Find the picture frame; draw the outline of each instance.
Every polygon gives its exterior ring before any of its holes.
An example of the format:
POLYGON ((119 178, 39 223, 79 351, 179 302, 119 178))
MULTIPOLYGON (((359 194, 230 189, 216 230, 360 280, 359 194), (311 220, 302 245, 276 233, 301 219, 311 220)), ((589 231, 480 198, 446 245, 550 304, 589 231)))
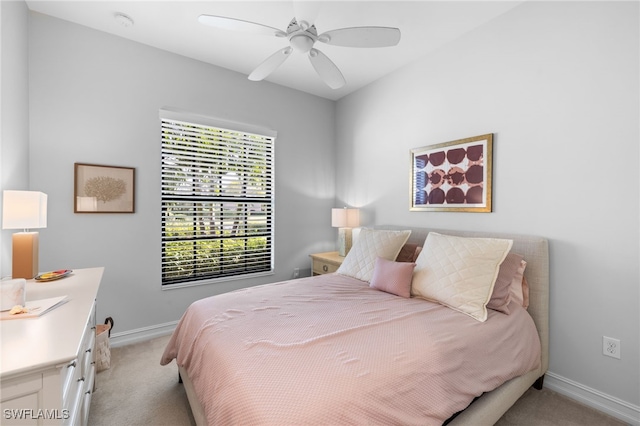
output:
POLYGON ((492 169, 493 133, 411 149, 410 186, 411 211, 470 212, 492 212, 492 169))
POLYGON ((135 213, 135 168, 81 163, 74 163, 74 213, 135 213))

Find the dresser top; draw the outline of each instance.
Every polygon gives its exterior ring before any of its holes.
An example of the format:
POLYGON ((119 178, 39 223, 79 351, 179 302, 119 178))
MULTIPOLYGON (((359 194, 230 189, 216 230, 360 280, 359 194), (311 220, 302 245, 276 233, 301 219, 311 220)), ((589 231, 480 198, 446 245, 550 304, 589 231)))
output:
POLYGON ((90 317, 97 294, 104 268, 75 269, 71 275, 56 281, 47 282, 27 281, 26 292, 26 301, 32 301, 67 295, 67 302, 36 318, 13 319, 0 321, 0 379, 4 380, 25 372, 67 363, 77 357, 86 325, 90 317))

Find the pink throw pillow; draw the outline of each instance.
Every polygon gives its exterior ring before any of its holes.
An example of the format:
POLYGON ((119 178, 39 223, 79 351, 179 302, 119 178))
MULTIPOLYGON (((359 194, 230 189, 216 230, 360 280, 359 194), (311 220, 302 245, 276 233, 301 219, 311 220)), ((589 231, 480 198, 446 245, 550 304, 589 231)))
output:
POLYGON ((524 257, 518 254, 509 253, 500 266, 498 275, 495 282, 493 292, 486 307, 503 313, 509 315, 510 313, 508 306, 512 298, 512 283, 514 278, 518 276, 518 270, 524 257))
POLYGON ((517 269, 517 273, 513 277, 510 290, 511 294, 511 300, 515 301, 526 309, 527 309, 529 302, 529 291, 528 284, 524 277, 524 273, 527 264, 525 260, 522 260, 519 265, 517 269))
POLYGON ((395 260, 397 262, 415 262, 416 256, 416 251, 418 247, 417 244, 409 243, 405 243, 401 249, 395 260))
POLYGON ((379 257, 375 260, 373 275, 370 283, 370 287, 406 298, 410 298, 410 291, 413 273, 416 264, 412 262, 395 262, 379 257))
POLYGON ((525 310, 528 309, 529 305, 529 286, 525 276, 523 276, 522 280, 523 300, 523 305, 522 305, 525 310))

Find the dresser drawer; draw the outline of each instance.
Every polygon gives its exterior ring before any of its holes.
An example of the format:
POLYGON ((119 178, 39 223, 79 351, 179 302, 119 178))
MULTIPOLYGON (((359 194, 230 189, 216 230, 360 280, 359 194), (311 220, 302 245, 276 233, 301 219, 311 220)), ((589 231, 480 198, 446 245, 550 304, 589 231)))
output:
POLYGON ((93 390, 95 387, 95 366, 91 365, 91 369, 92 371, 88 374, 89 380, 86 381, 85 386, 83 397, 83 401, 80 413, 81 413, 82 426, 88 424, 88 420, 91 401, 93 390))
POLYGON ((76 425, 84 424, 83 420, 88 412, 94 380, 95 370, 94 362, 95 340, 95 305, 90 315, 83 334, 77 358, 64 367, 61 373, 63 376, 63 406, 69 416, 62 422, 66 425, 76 425))
POLYGON ((313 263, 313 273, 316 274, 324 274, 336 272, 339 267, 339 265, 320 260, 314 260, 313 263))
POLYGON ((69 398, 69 405, 67 409, 68 417, 64 421, 64 425, 80 425, 79 421, 81 418, 81 410, 84 400, 83 396, 85 387, 85 379, 82 377, 75 382, 75 385, 72 389, 73 394, 69 398))
MULTIPOLYGON (((16 401, 37 401, 40 393, 43 387, 43 381, 42 374, 33 374, 24 378, 2 381, 0 389, 0 406, 4 409, 11 406, 16 401)), ((21 404, 24 406, 30 406, 27 404, 21 404)))
POLYGON ((344 259, 344 257, 339 256, 337 252, 328 252, 324 253, 319 253, 311 254, 310 256, 312 259, 312 275, 319 275, 331 273, 336 272, 340 266, 344 259))
POLYGON ((78 359, 74 359, 61 369, 61 382, 63 387, 62 394, 63 408, 69 410, 72 408, 70 406, 73 400, 73 395, 77 387, 77 383, 81 376, 81 365, 79 365, 78 359))
POLYGON ((83 347, 80 356, 82 359, 82 375, 87 376, 90 372, 90 368, 93 364, 95 355, 94 353, 95 349, 95 327, 91 326, 93 327, 88 328, 83 347))

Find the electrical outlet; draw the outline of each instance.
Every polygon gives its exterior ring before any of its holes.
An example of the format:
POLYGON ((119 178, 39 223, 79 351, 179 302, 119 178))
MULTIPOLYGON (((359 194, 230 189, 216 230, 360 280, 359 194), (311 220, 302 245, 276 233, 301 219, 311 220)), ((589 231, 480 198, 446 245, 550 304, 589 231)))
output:
POLYGON ((294 268, 293 277, 294 279, 299 278, 299 268, 294 268))
POLYGON ((619 359, 621 358, 621 344, 620 340, 613 338, 608 337, 603 335, 603 353, 604 355, 619 359))

